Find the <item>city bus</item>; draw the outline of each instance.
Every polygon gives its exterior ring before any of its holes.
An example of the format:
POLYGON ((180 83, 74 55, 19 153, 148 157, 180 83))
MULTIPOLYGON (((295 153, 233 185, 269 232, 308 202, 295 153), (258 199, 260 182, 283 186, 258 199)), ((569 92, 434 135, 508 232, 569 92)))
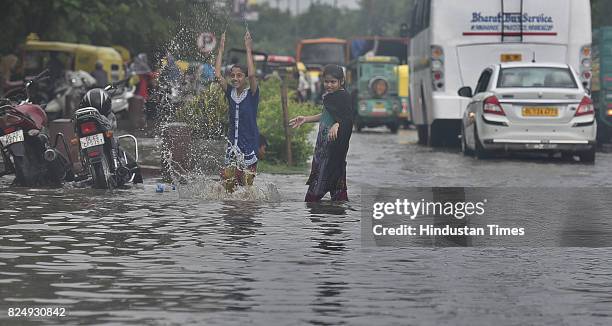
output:
POLYGON ((296 50, 296 58, 298 62, 302 62, 308 69, 313 68, 320 68, 325 65, 330 64, 336 64, 341 66, 345 66, 348 55, 347 41, 343 39, 333 38, 319 38, 317 39, 304 39, 299 41, 296 50))
POLYGON ((480 72, 487 66, 502 62, 552 62, 569 64, 579 73, 580 81, 589 88, 591 81, 591 9, 589 0, 502 0, 498 1, 484 0, 417 0, 412 13, 411 39, 409 48, 411 116, 418 131, 419 143, 434 146, 449 144, 458 144, 462 115, 470 100, 457 96, 458 89, 464 86, 475 87, 480 72))
POLYGON ((299 41, 296 50, 296 58, 297 62, 302 64, 306 67, 306 72, 312 93, 312 100, 319 103, 322 90, 322 84, 319 80, 320 74, 324 66, 328 64, 336 64, 345 67, 349 56, 348 43, 345 39, 331 38, 319 38, 317 39, 304 39, 299 41))

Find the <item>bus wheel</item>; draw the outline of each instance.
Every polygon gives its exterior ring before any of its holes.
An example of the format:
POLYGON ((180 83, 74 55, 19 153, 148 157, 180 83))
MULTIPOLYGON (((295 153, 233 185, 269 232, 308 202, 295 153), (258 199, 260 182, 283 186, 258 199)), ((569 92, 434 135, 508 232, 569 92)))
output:
POLYGON ((418 143, 420 145, 427 145, 428 141, 428 126, 426 125, 417 125, 418 143))
POLYGON ((435 124, 431 123, 433 124, 430 127, 430 131, 428 139, 429 141, 429 145, 432 147, 440 147, 443 145, 445 136, 444 131, 444 129, 435 124))
POLYGON ((355 125, 355 130, 360 133, 361 132, 363 128, 363 124, 360 122, 356 122, 355 125))

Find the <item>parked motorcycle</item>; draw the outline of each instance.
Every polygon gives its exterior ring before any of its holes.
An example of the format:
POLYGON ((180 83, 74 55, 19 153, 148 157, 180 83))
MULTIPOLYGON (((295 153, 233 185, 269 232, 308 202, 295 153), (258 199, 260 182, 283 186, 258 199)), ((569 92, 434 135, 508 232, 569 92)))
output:
MULTIPOLYGON (((79 140, 80 155, 83 166, 92 178, 93 186, 100 189, 111 189, 125 186, 128 182, 141 183, 142 179, 137 163, 138 159, 138 143, 136 138, 131 135, 114 136, 112 121, 102 113, 111 114, 110 97, 105 90, 93 89, 86 94, 87 102, 93 102, 92 98, 99 95, 104 99, 98 101, 100 105, 89 106, 78 109, 74 114, 75 131, 79 140), (119 147, 119 141, 125 138, 132 140, 135 145, 135 152, 134 159, 119 147), (102 101, 109 101, 103 105, 102 101), (110 107, 102 107, 106 104, 110 107)), ((111 85, 107 90, 113 89, 111 85)))
POLYGON ((46 72, 27 82, 25 88, 27 99, 19 103, 6 99, 0 100, 0 149, 4 158, 4 174, 14 173, 16 177, 14 181, 15 185, 28 187, 35 186, 59 186, 64 181, 72 181, 74 177, 71 161, 56 149, 59 140, 61 140, 66 153, 68 153, 68 145, 63 134, 59 133, 55 136, 55 140, 52 146, 46 127, 47 116, 42 107, 31 102, 29 89, 33 88, 36 83, 44 79, 46 72))

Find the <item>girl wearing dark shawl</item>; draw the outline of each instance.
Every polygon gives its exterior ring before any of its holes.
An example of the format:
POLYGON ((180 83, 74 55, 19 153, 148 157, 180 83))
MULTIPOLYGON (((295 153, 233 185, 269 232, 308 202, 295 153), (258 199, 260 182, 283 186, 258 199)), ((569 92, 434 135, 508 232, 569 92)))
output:
POLYGON ((334 65, 329 65, 324 68, 322 76, 326 93, 323 97, 323 113, 312 116, 298 116, 290 121, 291 127, 296 128, 307 122, 320 122, 311 172, 307 183, 309 187, 305 199, 306 203, 319 201, 329 192, 333 201, 348 201, 346 181, 346 158, 353 126, 353 113, 350 96, 344 88, 344 73, 341 67, 334 65))

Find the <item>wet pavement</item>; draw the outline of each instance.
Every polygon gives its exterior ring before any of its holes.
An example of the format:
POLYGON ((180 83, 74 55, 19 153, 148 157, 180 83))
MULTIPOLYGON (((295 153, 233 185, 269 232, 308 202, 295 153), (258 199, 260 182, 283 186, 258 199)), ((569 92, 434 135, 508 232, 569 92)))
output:
POLYGON ((371 325, 375 324, 542 325, 612 325, 612 249, 562 248, 402 248, 361 246, 361 191, 366 187, 460 186, 525 187, 609 187, 612 168, 612 154, 600 153, 595 165, 524 155, 481 161, 465 157, 453 149, 435 150, 417 145, 414 131, 401 131, 397 136, 378 129, 353 135, 348 160, 349 203, 303 204, 306 175, 258 175, 257 185, 274 184, 281 196, 280 201, 212 200, 184 188, 155 194, 156 179, 146 179, 144 186, 110 192, 70 187, 59 189, 19 189, 10 187, 11 176, 0 178, 0 324, 46 324, 65 325, 98 324, 171 325, 254 324, 371 325), (8 317, 9 307, 65 307, 66 317, 8 317))

